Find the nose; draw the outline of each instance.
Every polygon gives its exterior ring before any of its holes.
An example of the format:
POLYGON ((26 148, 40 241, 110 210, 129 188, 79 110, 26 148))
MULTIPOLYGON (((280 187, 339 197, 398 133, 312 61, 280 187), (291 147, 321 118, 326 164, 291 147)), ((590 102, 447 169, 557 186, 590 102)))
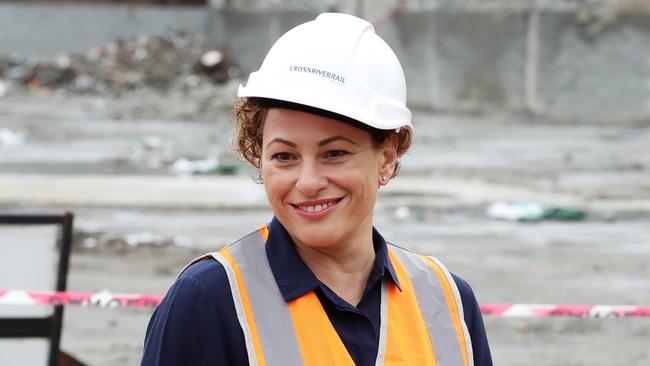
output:
POLYGON ((296 188, 306 197, 315 197, 323 189, 327 187, 328 181, 322 170, 317 164, 310 162, 306 162, 302 164, 296 183, 296 188))

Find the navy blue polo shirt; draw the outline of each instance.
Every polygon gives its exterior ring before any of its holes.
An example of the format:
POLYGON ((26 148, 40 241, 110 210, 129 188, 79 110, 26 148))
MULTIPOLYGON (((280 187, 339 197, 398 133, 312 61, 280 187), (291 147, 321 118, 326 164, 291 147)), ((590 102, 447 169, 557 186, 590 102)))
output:
MULTIPOLYGON (((142 365, 249 365, 243 333, 237 317, 226 272, 217 260, 207 259, 192 265, 177 279, 151 317, 145 337, 142 365)), ((377 231, 373 228, 373 240, 376 258, 360 303, 355 307, 349 304, 316 278, 299 256, 288 233, 275 217, 270 224, 266 250, 269 263, 283 297, 288 302, 312 290, 317 294, 329 318, 356 365, 374 365, 378 348, 380 321, 381 280, 385 278, 399 286, 398 279, 388 256, 386 242, 377 231)), ((486 334, 477 301, 469 285, 459 277, 452 275, 461 295, 465 319, 472 342, 474 362, 475 366, 491 366, 492 362, 486 334)))

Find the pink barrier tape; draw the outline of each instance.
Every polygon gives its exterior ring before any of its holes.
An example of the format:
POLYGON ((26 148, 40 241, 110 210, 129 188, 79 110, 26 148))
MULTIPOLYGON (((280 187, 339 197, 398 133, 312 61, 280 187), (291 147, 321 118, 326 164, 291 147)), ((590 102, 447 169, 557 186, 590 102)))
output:
MULTIPOLYGON (((155 308, 162 300, 164 296, 156 295, 126 294, 111 293, 105 290, 97 292, 69 292, 12 290, 0 289, 0 305, 50 305, 59 306, 70 305, 92 307, 118 307, 141 308, 155 308)), ((650 317, 650 306, 610 305, 566 305, 544 304, 484 304, 479 307, 482 314, 503 317, 568 317, 591 318, 650 317)))
POLYGON ((482 314, 504 317, 567 317, 590 318, 610 318, 633 317, 650 317, 650 306, 610 305, 566 305, 544 304, 485 304, 479 306, 482 314))
POLYGON ((123 294, 114 294, 107 291, 74 293, 76 292, 56 292, 13 290, 0 290, 0 305, 52 305, 56 306, 71 305, 95 307, 108 307, 155 308, 162 300, 163 296, 155 295, 123 294))

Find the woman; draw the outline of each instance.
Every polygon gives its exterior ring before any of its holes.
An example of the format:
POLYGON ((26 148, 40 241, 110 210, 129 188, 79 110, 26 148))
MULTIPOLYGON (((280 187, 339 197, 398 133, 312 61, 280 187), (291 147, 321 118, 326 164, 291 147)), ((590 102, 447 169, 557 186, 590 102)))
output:
POLYGON ((479 308, 470 287, 461 279, 452 275, 434 258, 420 256, 385 241, 372 224, 377 191, 398 173, 398 160, 410 146, 412 133, 403 72, 394 52, 376 35, 370 23, 345 14, 322 14, 315 20, 296 27, 280 38, 269 52, 260 70, 251 74, 246 86, 239 89, 240 102, 235 109, 238 125, 237 142, 241 155, 258 169, 274 216, 271 222, 219 251, 199 258, 186 267, 155 312, 148 327, 142 364, 189 365, 199 364, 234 365, 492 365, 479 308))

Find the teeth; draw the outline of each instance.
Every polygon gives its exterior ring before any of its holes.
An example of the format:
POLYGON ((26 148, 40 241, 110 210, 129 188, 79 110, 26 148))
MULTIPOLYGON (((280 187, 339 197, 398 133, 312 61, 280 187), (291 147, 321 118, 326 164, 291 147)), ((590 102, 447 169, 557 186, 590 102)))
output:
POLYGON ((305 206, 301 207, 302 210, 310 213, 319 212, 328 208, 334 205, 334 201, 325 204, 321 204, 313 206, 305 206))

